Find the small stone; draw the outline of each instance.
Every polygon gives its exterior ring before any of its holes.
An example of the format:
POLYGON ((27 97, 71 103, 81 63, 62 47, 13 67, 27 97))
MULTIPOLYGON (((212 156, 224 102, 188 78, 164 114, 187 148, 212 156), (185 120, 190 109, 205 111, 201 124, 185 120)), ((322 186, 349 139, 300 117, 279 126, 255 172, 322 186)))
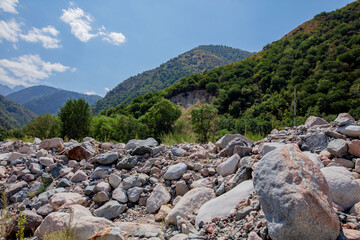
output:
POLYGON ((94 215, 98 217, 103 217, 109 220, 117 217, 127 209, 126 205, 125 205, 113 200, 110 200, 110 201, 106 203, 102 206, 94 211, 94 215))
POLYGON ((40 157, 39 161, 41 165, 45 166, 46 167, 50 166, 50 165, 54 164, 54 162, 53 158, 49 157, 40 157))
POLYGON ((93 201, 96 202, 100 203, 109 201, 109 197, 107 193, 103 191, 96 193, 93 198, 93 201))
POLYGON ((109 183, 105 182, 101 182, 97 184, 94 189, 94 193, 95 193, 103 191, 107 193, 109 193, 111 191, 111 187, 109 183))
POLYGON ((360 157, 360 140, 353 140, 349 143, 348 147, 350 148, 348 150, 349 154, 350 154, 356 157, 360 157))
POLYGON ((165 187, 161 184, 157 184, 153 190, 153 191, 150 196, 147 200, 146 205, 146 210, 150 213, 155 213, 161 206, 162 205, 168 203, 170 200, 171 196, 170 194, 165 187))
POLYGON ((110 184, 113 189, 114 187, 114 189, 118 187, 121 182, 121 177, 118 176, 114 174, 111 174, 109 177, 109 184, 110 184))
POLYGON ((119 187, 115 189, 112 194, 112 199, 114 199, 122 203, 126 203, 128 200, 127 194, 125 190, 119 187))
POLYGON ((164 179, 169 180, 175 180, 180 179, 187 170, 187 165, 184 163, 178 163, 178 164, 170 166, 166 173, 164 175, 164 179))
POLYGON ((182 181, 178 181, 176 184, 175 191, 176 189, 176 196, 182 196, 186 194, 187 191, 188 193, 189 189, 185 181, 181 180, 182 181))
POLYGON ((253 209, 252 207, 248 206, 236 212, 236 220, 238 221, 246 217, 253 209))
POLYGON ((328 144, 327 149, 331 154, 337 157, 341 157, 340 158, 346 155, 347 153, 348 147, 346 141, 341 139, 335 139, 328 144))
POLYGON ((107 154, 102 154, 98 155, 95 157, 95 161, 100 164, 107 165, 109 165, 116 161, 119 157, 119 154, 117 153, 105 153, 107 154))
POLYGON ((74 175, 71 177, 70 181, 75 182, 81 182, 86 180, 87 178, 87 177, 86 173, 81 170, 77 170, 79 171, 76 171, 74 175))
POLYGON ((129 201, 135 203, 139 200, 140 196, 143 191, 143 188, 139 187, 135 187, 128 189, 127 193, 129 201))

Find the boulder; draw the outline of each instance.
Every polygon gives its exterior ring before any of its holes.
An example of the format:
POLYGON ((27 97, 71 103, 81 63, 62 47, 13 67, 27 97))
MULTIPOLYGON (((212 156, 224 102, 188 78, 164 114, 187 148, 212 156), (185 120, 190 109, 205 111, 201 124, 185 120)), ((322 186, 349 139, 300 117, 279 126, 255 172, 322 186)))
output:
POLYGON ((199 210, 198 214, 196 218, 196 225, 198 226, 200 222, 206 223, 211 221, 215 217, 222 218, 227 217, 230 212, 236 207, 238 203, 249 196, 254 190, 253 183, 251 180, 247 180, 236 186, 236 187, 220 196, 213 199, 203 204, 199 210))
POLYGON ((304 138, 301 148, 302 151, 319 152, 320 152, 326 148, 328 144, 326 135, 322 133, 318 134, 314 134, 308 135, 304 138))
POLYGON ((164 175, 164 179, 169 180, 177 180, 181 178, 184 173, 186 173, 187 169, 187 165, 184 163, 180 163, 170 166, 164 175))
POLYGON ((112 193, 112 199, 116 200, 122 203, 126 203, 128 200, 128 198, 126 192, 123 188, 119 187, 115 189, 112 193))
POLYGON ((107 153, 98 155, 95 157, 95 161, 99 164, 105 165, 109 165, 113 163, 119 158, 119 154, 116 152, 112 152, 114 153, 107 153))
POLYGON ((121 177, 117 176, 119 175, 111 174, 109 177, 109 183, 111 186, 111 187, 115 189, 116 188, 120 185, 121 181, 121 177))
POLYGON ((167 203, 170 201, 171 197, 170 193, 167 190, 162 184, 157 184, 153 190, 150 196, 147 200, 146 205, 146 210, 150 213, 155 213, 161 206, 162 205, 167 203))
POLYGON ((216 170, 218 174, 224 177, 231 174, 235 173, 237 168, 238 163, 240 160, 240 158, 238 154, 235 154, 233 155, 225 161, 221 163, 221 164, 217 166, 216 170))
POLYGON ((107 228, 100 231, 96 233, 87 240, 123 240, 128 239, 123 236, 120 228, 118 227, 110 227, 112 228, 107 228))
POLYGON ((328 122, 322 118, 314 116, 310 116, 306 121, 305 123, 305 127, 308 128, 314 127, 316 126, 328 124, 328 122))
POLYGON ((226 134, 216 142, 216 146, 221 150, 227 146, 229 142, 235 138, 239 138, 243 141, 247 143, 248 146, 250 146, 254 144, 254 141, 251 140, 247 138, 240 134, 226 134))
MULTIPOLYGON (((26 232, 34 230, 42 223, 43 219, 43 217, 42 217, 36 213, 30 210, 24 210, 22 213, 23 216, 27 216, 24 218, 26 219, 25 223, 25 227, 24 232, 26 232)), ((17 220, 19 216, 17 216, 15 220, 14 218, 14 226, 13 230, 14 236, 18 230, 18 220, 17 220)))
POLYGON ((243 147, 247 148, 247 143, 244 141, 239 137, 240 138, 235 138, 233 139, 227 144, 225 148, 224 148, 219 152, 219 156, 224 157, 229 156, 229 157, 233 155, 235 147, 243 147))
POLYGON ((347 143, 345 140, 341 139, 336 139, 328 143, 327 149, 333 156, 340 157, 340 158, 346 155, 347 155, 348 148, 347 143))
POLYGON ((340 231, 340 223, 336 214, 333 209, 328 196, 330 193, 325 178, 316 165, 308 158, 306 154, 302 153, 297 145, 293 144, 284 146, 268 153, 263 157, 256 167, 253 175, 255 189, 259 196, 260 202, 266 218, 269 234, 272 239, 286 240, 287 239, 297 240, 308 239, 318 240, 327 239, 336 239, 340 231))
POLYGON ((233 154, 236 154, 240 156, 241 158, 246 156, 250 154, 252 152, 252 148, 247 146, 244 146, 236 145, 234 148, 233 154))
POLYGON ((200 208, 203 204, 212 199, 216 196, 213 190, 209 188, 203 187, 199 188, 196 188, 191 190, 185 194, 171 211, 165 219, 166 224, 176 224, 176 216, 180 216, 186 219, 188 216, 192 214, 194 210, 200 208))
POLYGON ((350 114, 346 113, 340 113, 334 121, 335 124, 339 126, 350 125, 355 123, 355 120, 350 114))
POLYGON ((136 166, 136 165, 138 161, 138 157, 136 156, 131 156, 131 157, 120 159, 122 160, 119 160, 116 166, 117 169, 129 169, 129 170, 136 166))
POLYGON ((360 140, 352 140, 348 145, 348 150, 349 154, 350 154, 356 157, 360 157, 360 140))
POLYGON ((99 203, 101 203, 109 201, 109 197, 107 193, 105 191, 101 191, 97 193, 93 196, 93 201, 99 203))
POLYGON ((179 157, 183 155, 183 154, 187 152, 183 149, 181 148, 174 148, 172 149, 171 150, 171 154, 177 157, 179 157))
POLYGON ((345 240, 360 240, 360 231, 351 229, 343 229, 344 235, 345 235, 347 239, 345 240))
POLYGON ((139 187, 134 187, 129 189, 128 188, 127 193, 129 201, 135 203, 139 200, 140 196, 143 191, 143 188, 139 187))
POLYGON ((86 180, 87 178, 87 177, 86 173, 81 170, 77 170, 79 171, 76 171, 74 175, 70 178, 70 181, 75 182, 81 182, 86 180))
POLYGON ((106 175, 107 175, 110 170, 110 167, 106 166, 98 166, 93 172, 90 176, 90 179, 101 179, 106 175))
POLYGON ((280 148, 284 146, 284 144, 275 142, 271 143, 265 143, 260 147, 260 151, 259 154, 263 156, 269 152, 278 148, 280 148))
POLYGON ((83 204, 81 203, 85 202, 85 198, 81 195, 79 193, 61 192, 62 193, 57 193, 52 196, 49 201, 49 202, 53 208, 58 209, 61 207, 68 206, 75 204, 83 204))
POLYGON ((323 168, 322 167, 321 171, 325 177, 327 183, 330 189, 330 199, 337 204, 346 210, 351 208, 355 203, 360 202, 360 186, 358 182, 346 168, 342 167, 334 166, 323 168))
POLYGON ((339 127, 338 126, 337 131, 349 137, 358 138, 360 138, 360 126, 356 125, 348 125, 346 126, 339 127))
POLYGON ((90 158, 93 154, 92 152, 87 149, 87 148, 82 145, 77 145, 66 152, 67 157, 70 159, 80 161, 84 159, 86 159, 90 158))
POLYGON ((42 141, 41 142, 39 146, 40 149, 50 149, 55 148, 60 150, 64 148, 64 143, 62 139, 60 138, 53 138, 51 139, 46 139, 42 141))
POLYGON ((251 175, 252 170, 250 168, 244 167, 240 167, 242 168, 239 168, 234 177, 230 186, 230 190, 231 189, 235 187, 239 184, 247 180, 251 179, 252 176, 251 175))
POLYGON ((110 201, 106 203, 102 206, 94 211, 94 215, 98 217, 103 217, 110 220, 117 217, 127 209, 126 205, 125 205, 113 200, 110 200, 110 201))
POLYGON ((320 156, 314 153, 308 152, 302 152, 307 155, 307 158, 308 156, 310 160, 320 169, 324 167, 324 166, 319 157, 320 156))

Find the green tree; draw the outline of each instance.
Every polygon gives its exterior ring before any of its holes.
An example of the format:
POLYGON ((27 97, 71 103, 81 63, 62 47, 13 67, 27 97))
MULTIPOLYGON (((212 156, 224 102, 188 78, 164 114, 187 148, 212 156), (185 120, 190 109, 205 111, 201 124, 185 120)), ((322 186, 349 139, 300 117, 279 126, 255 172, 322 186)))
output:
POLYGON ((26 134, 33 137, 37 137, 41 139, 56 137, 60 135, 61 126, 61 122, 59 118, 55 116, 48 113, 43 115, 39 116, 28 124, 25 128, 26 134))
POLYGON ((173 124, 181 115, 181 111, 178 106, 174 104, 170 101, 166 99, 162 99, 150 108, 148 112, 139 119, 143 123, 147 125, 149 129, 149 133, 153 135, 154 138, 159 138, 161 134, 165 134, 171 131, 173 124))
POLYGON ((131 139, 142 138, 146 138, 148 130, 147 126, 136 119, 132 116, 118 115, 115 119, 115 123, 113 131, 113 139, 120 142, 126 142, 130 140, 131 139))
POLYGON ((80 98, 76 100, 71 99, 67 100, 64 106, 61 107, 58 115, 60 119, 62 124, 61 133, 62 137, 66 136, 70 138, 76 139, 80 139, 89 135, 90 131, 91 116, 91 112, 89 104, 83 99, 80 98))
POLYGON ((107 117, 102 115, 98 115, 100 116, 93 117, 91 121, 90 131, 90 135, 94 138, 100 141, 107 141, 112 140, 113 130, 114 132, 115 122, 116 122, 114 118, 107 117))
POLYGON ((208 104, 205 104, 200 107, 192 109, 191 112, 191 122, 193 130, 197 135, 199 141, 203 143, 209 142, 208 141, 211 131, 214 127, 215 122, 215 118, 217 114, 218 110, 214 107, 213 106, 208 104))
POLYGON ((6 129, 4 129, 4 128, 0 126, 0 141, 4 141, 8 135, 6 129))

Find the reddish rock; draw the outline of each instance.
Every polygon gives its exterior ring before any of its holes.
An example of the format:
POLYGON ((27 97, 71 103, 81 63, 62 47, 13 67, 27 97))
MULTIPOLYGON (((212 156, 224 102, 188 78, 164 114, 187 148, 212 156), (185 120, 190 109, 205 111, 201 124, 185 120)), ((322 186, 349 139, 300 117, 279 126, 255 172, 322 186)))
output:
POLYGON ((344 235, 350 240, 360 240, 360 231, 349 229, 343 229, 344 235))
POLYGON ((81 145, 79 145, 69 150, 67 153, 68 158, 71 159, 79 161, 90 158, 92 155, 92 153, 84 147, 81 145))
POLYGON ((60 138, 53 138, 51 139, 46 139, 41 142, 39 146, 42 149, 49 149, 53 148, 60 149, 60 150, 64 148, 64 143, 62 139, 60 138))
POLYGON ((349 149, 348 150, 348 151, 350 154, 356 157, 360 157, 360 140, 354 140, 352 141, 348 144, 349 149))
POLYGON ((269 234, 272 239, 311 239, 315 240, 332 239, 336 239, 340 231, 340 223, 338 217, 332 207, 329 197, 329 187, 322 172, 306 154, 301 151, 297 145, 291 144, 274 150, 268 153, 258 164, 254 172, 254 185, 259 197, 262 208, 266 217, 269 234))

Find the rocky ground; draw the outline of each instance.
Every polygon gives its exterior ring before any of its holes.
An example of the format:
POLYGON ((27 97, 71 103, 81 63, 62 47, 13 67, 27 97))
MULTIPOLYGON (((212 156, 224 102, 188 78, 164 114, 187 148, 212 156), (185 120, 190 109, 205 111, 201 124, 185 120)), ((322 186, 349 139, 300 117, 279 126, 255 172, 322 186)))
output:
POLYGON ((215 144, 182 144, 170 146, 160 145, 154 139, 132 140, 126 144, 116 143, 100 143, 86 137, 81 144, 72 140, 65 143, 59 138, 41 140, 37 139, 32 143, 6 141, 0 143, 0 183, 4 197, 9 201, 7 208, 15 217, 12 221, 14 226, 9 238, 14 237, 17 230, 17 217, 21 214, 26 215, 25 230, 28 239, 48 239, 49 234, 65 228, 71 229, 77 239, 169 239, 173 240, 196 239, 360 239, 360 144, 360 124, 347 114, 340 114, 334 122, 329 123, 319 117, 310 117, 305 124, 295 129, 275 130, 266 138, 256 143, 238 134, 226 135, 215 144))

